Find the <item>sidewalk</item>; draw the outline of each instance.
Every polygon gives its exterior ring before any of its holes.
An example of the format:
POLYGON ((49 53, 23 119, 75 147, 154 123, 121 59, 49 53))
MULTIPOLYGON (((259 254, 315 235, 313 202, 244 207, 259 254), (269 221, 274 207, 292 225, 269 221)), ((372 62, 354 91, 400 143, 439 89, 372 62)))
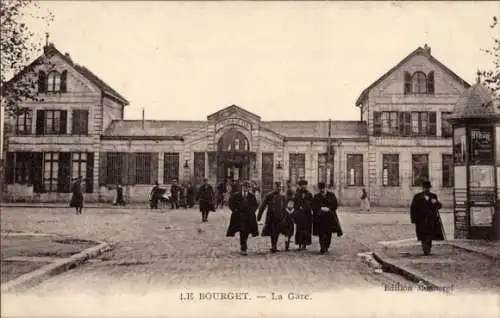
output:
POLYGON ((415 240, 401 240, 390 242, 381 242, 381 248, 374 253, 374 257, 381 263, 386 270, 398 273, 415 282, 421 281, 435 288, 450 288, 455 291, 471 291, 498 292, 500 288, 500 242, 463 240, 452 240, 445 242, 434 242, 432 250, 432 255, 424 256, 419 242, 415 240))
POLYGON ((21 287, 25 287, 38 281, 44 277, 56 274, 63 271, 68 270, 90 257, 89 252, 94 251, 98 246, 103 247, 97 242, 82 240, 69 237, 50 234, 38 233, 8 232, 1 232, 1 255, 0 259, 2 292, 21 287))
MULTIPOLYGON (((338 211, 340 212, 365 214, 386 213, 409 213, 409 207, 382 207, 372 206, 370 212, 360 212, 358 206, 340 206, 338 211)), ((19 202, 15 203, 0 203, 0 207, 21 208, 66 208, 70 209, 67 203, 54 202, 52 203, 42 203, 19 202)), ((147 203, 132 203, 125 206, 115 206, 109 203, 84 203, 84 209, 150 209, 149 204, 147 203)), ((439 212, 444 213, 453 213, 452 209, 448 208, 444 208, 439 212)), ((169 206, 161 210, 170 210, 169 206)), ((196 205, 193 209, 199 209, 196 205)))

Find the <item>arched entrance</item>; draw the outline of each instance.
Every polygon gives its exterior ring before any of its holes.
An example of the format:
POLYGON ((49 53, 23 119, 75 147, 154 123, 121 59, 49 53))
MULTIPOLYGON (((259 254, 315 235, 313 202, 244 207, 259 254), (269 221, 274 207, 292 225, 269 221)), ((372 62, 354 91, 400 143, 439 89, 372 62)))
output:
POLYGON ((217 161, 218 171, 217 178, 219 183, 229 178, 233 180, 249 180, 251 176, 250 174, 251 160, 250 144, 248 138, 241 132, 236 129, 230 129, 221 136, 218 142, 217 149, 217 161))

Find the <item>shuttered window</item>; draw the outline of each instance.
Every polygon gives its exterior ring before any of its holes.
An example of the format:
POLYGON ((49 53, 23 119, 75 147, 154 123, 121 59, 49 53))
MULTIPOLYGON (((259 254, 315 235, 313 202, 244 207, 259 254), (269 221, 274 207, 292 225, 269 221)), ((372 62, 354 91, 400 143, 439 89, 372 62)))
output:
POLYGON ((173 181, 174 180, 179 180, 179 158, 180 156, 178 152, 173 152, 169 153, 164 153, 164 183, 169 183, 173 181))
POLYGON ((88 110, 73 110, 72 115, 72 134, 81 135, 87 135, 88 133, 88 120, 89 114, 88 110))

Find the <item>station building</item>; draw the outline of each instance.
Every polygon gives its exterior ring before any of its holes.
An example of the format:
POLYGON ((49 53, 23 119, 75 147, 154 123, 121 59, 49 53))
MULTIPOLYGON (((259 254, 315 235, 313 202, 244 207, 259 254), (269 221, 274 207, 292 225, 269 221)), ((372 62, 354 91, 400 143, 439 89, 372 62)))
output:
POLYGON ((363 187, 367 190, 372 205, 389 206, 409 206, 414 193, 420 190, 420 181, 428 178, 445 205, 451 206, 453 179, 452 129, 443 117, 452 111, 457 99, 470 85, 431 55, 431 49, 427 45, 417 48, 363 91, 355 103, 361 113, 358 121, 269 121, 236 105, 225 106, 202 121, 150 120, 124 120, 124 109, 129 103, 126 99, 88 69, 73 62, 69 54, 62 54, 53 44, 48 44, 39 58, 13 78, 11 82, 30 77, 37 84, 40 101, 27 101, 19 105, 23 112, 10 121, 6 150, 6 167, 7 199, 13 201, 51 202, 69 200, 72 181, 79 176, 84 177, 85 197, 86 202, 112 202, 114 184, 123 184, 125 199, 131 202, 147 201, 152 183, 168 184, 174 179, 182 183, 200 184, 205 177, 212 185, 229 178, 256 181, 265 193, 272 190, 273 182, 308 180, 312 191, 319 180, 331 184, 342 205, 358 205, 363 187))

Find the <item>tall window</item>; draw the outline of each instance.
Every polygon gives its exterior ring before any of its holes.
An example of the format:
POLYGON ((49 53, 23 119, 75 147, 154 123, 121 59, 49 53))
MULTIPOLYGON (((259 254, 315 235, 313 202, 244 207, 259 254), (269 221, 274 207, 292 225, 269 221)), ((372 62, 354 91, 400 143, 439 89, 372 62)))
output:
POLYGON ((412 76, 412 93, 426 93, 427 91, 427 84, 426 77, 425 73, 421 72, 415 72, 412 76))
POLYGON ((36 135, 42 135, 46 134, 55 135, 66 134, 67 122, 67 111, 57 110, 37 110, 36 123, 36 135))
POLYGON ((305 154, 301 153, 293 153, 289 154, 289 174, 290 180, 292 184, 295 184, 300 180, 305 178, 305 154))
POLYGON ((451 138, 453 135, 453 128, 451 124, 446 120, 446 117, 452 114, 451 112, 443 112, 441 115, 441 134, 443 138, 451 138))
POLYGON ((398 112, 382 112, 382 133, 386 135, 397 135, 399 131, 398 114, 398 112))
POLYGON ((328 160, 327 158, 328 154, 319 154, 318 159, 318 182, 323 182, 328 185, 330 184, 334 185, 334 175, 333 154, 330 154, 330 166, 328 166, 328 160))
POLYGON ((33 165, 32 158, 32 152, 17 152, 13 155, 15 156, 14 183, 21 184, 31 184, 32 182, 33 165))
POLYGON ((135 184, 151 184, 152 158, 152 153, 136 153, 135 184))
POLYGON ((28 109, 29 108, 25 108, 21 110, 21 112, 17 115, 16 122, 16 133, 19 134, 31 134, 32 130, 32 110, 28 109))
POLYGON ((122 173, 126 173, 129 172, 124 170, 128 167, 125 165, 127 158, 127 153, 110 152, 106 152, 103 163, 105 166, 105 173, 101 182, 101 184, 121 184, 125 181, 122 177, 122 173))
POLYGON ((415 186, 421 186, 422 182, 426 180, 429 180, 429 168, 428 155, 426 154, 413 154, 412 157, 412 185, 415 186))
POLYGON ((194 168, 194 180, 196 184, 198 184, 202 182, 205 176, 205 152, 195 152, 194 155, 194 164, 193 162, 194 168))
POLYGON ((59 159, 59 153, 50 152, 48 153, 44 153, 44 171, 43 175, 45 192, 57 192, 58 186, 58 181, 59 159))
POLYGON ((383 154, 383 171, 382 169, 383 177, 382 175, 383 181, 383 186, 399 186, 399 154, 383 154))
POLYGON ((164 183, 169 183, 173 180, 179 180, 179 153, 165 153, 164 156, 164 183))
POLYGON ((454 176, 453 175, 454 172, 453 155, 449 154, 443 154, 442 157, 442 186, 445 187, 453 187, 454 176))
POLYGON ((87 171, 87 153, 73 153, 72 156, 72 180, 76 180, 76 178, 81 177, 83 178, 82 183, 81 182, 82 189, 86 189, 87 171))
POLYGON ((61 76, 59 72, 55 71, 51 71, 48 75, 47 84, 47 91, 50 92, 59 92, 61 89, 61 76))
POLYGON ((81 135, 87 135, 88 133, 88 117, 89 113, 88 110, 74 110, 72 114, 72 134, 81 135))
POLYGON ((362 186, 364 182, 363 181, 363 154, 348 154, 346 157, 346 165, 347 169, 346 173, 347 179, 347 185, 352 186, 362 186))

